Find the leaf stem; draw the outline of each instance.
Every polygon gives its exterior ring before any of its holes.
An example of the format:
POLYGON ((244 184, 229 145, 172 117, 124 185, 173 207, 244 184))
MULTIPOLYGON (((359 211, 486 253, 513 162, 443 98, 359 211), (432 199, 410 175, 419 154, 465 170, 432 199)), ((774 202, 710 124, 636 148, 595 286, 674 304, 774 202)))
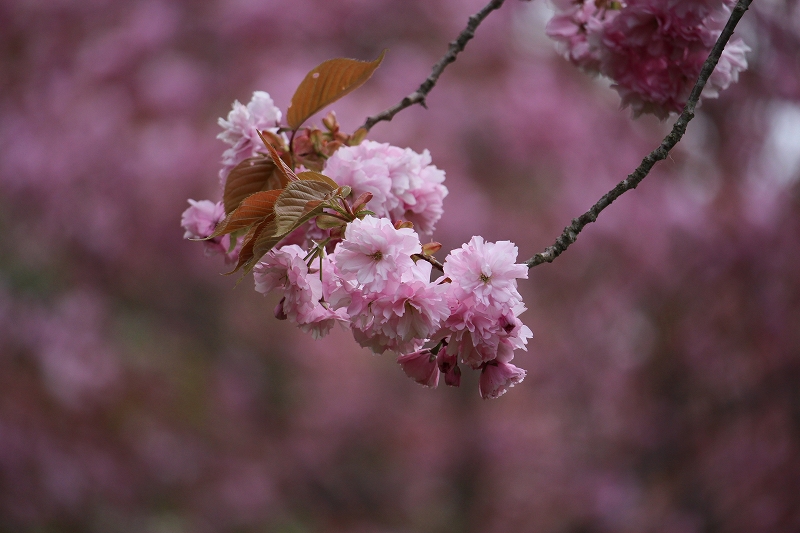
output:
POLYGON ((411 257, 414 259, 421 259, 429 263, 438 270, 443 273, 443 264, 438 261, 435 257, 422 254, 413 254, 411 257))

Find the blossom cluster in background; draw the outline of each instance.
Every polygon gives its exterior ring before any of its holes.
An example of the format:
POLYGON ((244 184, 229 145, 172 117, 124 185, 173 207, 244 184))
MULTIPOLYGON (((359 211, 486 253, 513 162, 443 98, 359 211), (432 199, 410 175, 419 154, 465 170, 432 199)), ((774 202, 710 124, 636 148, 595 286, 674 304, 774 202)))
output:
MULTIPOLYGON (((624 107, 630 106, 635 116, 648 113, 664 119, 672 112, 681 112, 697 79, 703 64, 726 22, 735 0, 621 0, 554 0, 557 12, 547 25, 547 34, 560 44, 566 57, 577 66, 590 74, 601 74, 611 79, 624 107)), ((704 98, 716 98, 719 92, 738 80, 739 73, 747 68, 746 54, 750 49, 741 38, 735 37, 727 45, 703 92, 704 98)))

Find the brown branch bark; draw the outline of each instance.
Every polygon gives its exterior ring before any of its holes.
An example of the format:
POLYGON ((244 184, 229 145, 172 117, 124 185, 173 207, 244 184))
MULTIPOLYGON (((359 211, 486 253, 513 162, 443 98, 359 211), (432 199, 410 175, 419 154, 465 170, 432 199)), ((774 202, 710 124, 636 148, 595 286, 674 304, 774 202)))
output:
POLYGON ((577 218, 573 219, 571 224, 565 228, 555 243, 525 262, 529 269, 545 262, 550 263, 576 241, 578 235, 585 226, 595 221, 601 212, 624 193, 635 188, 649 173, 655 163, 666 158, 671 150, 682 138, 689 122, 694 116, 694 112, 702 91, 719 60, 724 48, 732 35, 736 26, 752 2, 752 0, 738 0, 728 21, 703 66, 697 81, 683 110, 670 132, 658 147, 645 157, 637 169, 596 202, 589 210, 577 218))
POLYGON ((417 90, 404 98, 398 103, 375 115, 368 117, 362 127, 369 131, 377 123, 381 121, 390 121, 399 112, 415 104, 419 104, 427 108, 425 99, 436 83, 440 75, 449 64, 455 61, 458 54, 463 51, 468 41, 472 39, 477 28, 481 23, 491 12, 500 8, 505 0, 492 0, 478 12, 469 17, 467 26, 449 46, 447 53, 435 64, 430 75, 420 86, 417 90))

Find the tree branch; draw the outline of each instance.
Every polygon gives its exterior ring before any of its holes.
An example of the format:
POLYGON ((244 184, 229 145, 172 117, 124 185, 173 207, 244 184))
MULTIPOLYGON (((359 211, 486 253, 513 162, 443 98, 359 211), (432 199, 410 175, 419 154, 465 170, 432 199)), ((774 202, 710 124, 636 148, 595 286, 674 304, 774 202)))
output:
POLYGON ((474 32, 484 19, 493 11, 500 8, 505 0, 492 0, 477 13, 469 17, 467 27, 461 32, 456 40, 451 42, 447 52, 434 66, 430 75, 420 86, 417 90, 404 98, 397 104, 373 116, 368 117, 362 127, 369 131, 377 123, 381 121, 390 121, 400 111, 417 103, 427 108, 425 98, 435 85, 440 75, 448 65, 456 60, 456 56, 464 49, 468 41, 474 37, 474 32))
POLYGON ((587 212, 572 220, 552 246, 547 247, 544 251, 535 255, 524 263, 530 268, 546 262, 550 263, 576 241, 578 235, 585 226, 595 221, 600 213, 621 195, 637 186, 648 174, 656 162, 665 159, 671 150, 682 138, 689 122, 694 116, 694 112, 702 91, 719 60, 725 46, 732 35, 736 26, 753 0, 739 0, 728 21, 702 68, 698 79, 681 114, 670 132, 658 147, 645 157, 637 169, 596 202, 587 212))

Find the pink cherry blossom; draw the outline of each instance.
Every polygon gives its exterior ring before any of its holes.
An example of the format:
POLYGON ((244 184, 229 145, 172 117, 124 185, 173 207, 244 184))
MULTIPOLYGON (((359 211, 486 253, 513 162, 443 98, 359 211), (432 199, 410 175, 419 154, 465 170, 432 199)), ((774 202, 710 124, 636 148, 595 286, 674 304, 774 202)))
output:
MULTIPOLYGON (((181 224, 185 231, 184 239, 205 239, 213 233, 218 223, 225 218, 223 202, 212 202, 208 200, 197 201, 189 199, 190 206, 182 213, 181 224)), ((226 263, 236 263, 241 244, 237 242, 236 246, 230 252, 230 235, 225 235, 203 241, 206 256, 223 255, 226 263)))
POLYGON ((448 255, 444 264, 444 273, 452 282, 448 284, 450 313, 441 330, 433 338, 437 340, 445 338, 447 342, 446 353, 450 356, 456 356, 464 363, 475 368, 502 355, 510 360, 515 349, 524 349, 532 333, 517 317, 526 310, 516 286, 516 278, 527 278, 527 266, 516 263, 517 247, 508 241, 487 244, 482 237, 473 237, 471 241, 448 255))
POLYGON ((344 277, 354 277, 357 282, 365 287, 366 292, 379 292, 385 289, 387 285, 399 282, 403 274, 415 265, 410 255, 421 253, 421 246, 417 234, 410 228, 396 229, 389 220, 368 216, 361 220, 356 220, 348 224, 345 234, 345 240, 338 245, 334 260, 338 269, 344 277))
POLYGON ((265 295, 274 291, 282 292, 284 296, 281 305, 283 315, 295 322, 302 322, 304 317, 311 316, 322 295, 321 283, 317 277, 309 276, 308 268, 304 261, 306 253, 303 249, 295 245, 288 245, 271 251, 254 267, 255 290, 265 295))
POLYGON ((269 252, 254 268, 256 291, 266 294, 273 291, 281 293, 283 297, 275 311, 277 317, 295 322, 304 331, 316 338, 324 337, 336 323, 344 324, 349 321, 344 309, 333 309, 323 298, 323 286, 318 270, 310 270, 303 259, 307 252, 296 245, 287 245, 269 252))
POLYGON ((439 368, 437 364, 437 357, 428 349, 424 349, 404 355, 400 355, 397 360, 404 372, 415 381, 427 387, 435 388, 438 384, 439 376, 439 368))
MULTIPOLYGON (((615 81, 614 87, 622 98, 622 105, 631 107, 635 115, 651 113, 663 119, 671 112, 681 112, 708 53, 721 30, 715 17, 704 17, 696 10, 672 8, 661 0, 630 2, 604 29, 602 43, 602 73, 615 81)), ((721 58, 722 70, 728 72, 727 78, 718 77, 720 85, 710 87, 710 94, 714 94, 731 82, 742 66, 743 58, 743 53, 721 58)))
POLYGON ((416 349, 441 328, 441 324, 450 314, 446 296, 447 288, 446 284, 431 283, 417 279, 410 279, 398 283, 382 293, 369 293, 365 291, 354 291, 348 310, 355 340, 362 346, 368 347, 378 354, 388 349, 395 352, 408 352, 416 349))
POLYGON ((420 233, 430 234, 443 212, 442 203, 448 192, 443 184, 445 177, 444 172, 432 165, 430 153, 426 150, 421 154, 384 143, 365 141, 356 146, 339 148, 326 163, 325 173, 341 185, 352 187, 354 198, 365 192, 373 193, 373 197, 367 207, 379 217, 389 218, 393 221, 409 220, 415 223, 415 227, 420 233))
POLYGON ((515 263, 518 251, 516 246, 509 241, 501 241, 487 244, 481 236, 475 236, 459 249, 453 251, 447 256, 444 266, 444 274, 452 280, 456 298, 463 299, 470 295, 478 303, 489 306, 491 301, 513 305, 522 299, 517 290, 516 278, 527 279, 529 269, 524 265, 515 263))
POLYGON ((212 234, 217 224, 225 217, 224 208, 222 202, 215 203, 208 200, 194 201, 196 200, 188 200, 190 207, 183 212, 181 220, 181 225, 185 229, 184 238, 204 238, 212 234))
POLYGON ((500 397, 510 388, 523 381, 526 375, 526 371, 511 364, 497 360, 487 362, 483 365, 479 381, 479 388, 480 394, 483 399, 492 399, 500 397))
POLYGON ((277 133, 281 118, 281 112, 274 104, 269 94, 263 91, 255 91, 248 105, 241 104, 238 100, 234 102, 232 110, 228 114, 227 119, 219 118, 218 123, 224 130, 216 137, 232 146, 223 153, 222 162, 224 167, 220 172, 220 179, 224 180, 233 168, 242 161, 257 154, 265 149, 258 133, 259 130, 266 130, 277 133))
POLYGON ((602 33, 603 26, 619 12, 597 7, 593 0, 589 0, 581 2, 558 2, 556 15, 547 23, 546 34, 558 43, 560 51, 574 64, 589 73, 596 74, 600 69, 600 51, 597 45, 602 33))

